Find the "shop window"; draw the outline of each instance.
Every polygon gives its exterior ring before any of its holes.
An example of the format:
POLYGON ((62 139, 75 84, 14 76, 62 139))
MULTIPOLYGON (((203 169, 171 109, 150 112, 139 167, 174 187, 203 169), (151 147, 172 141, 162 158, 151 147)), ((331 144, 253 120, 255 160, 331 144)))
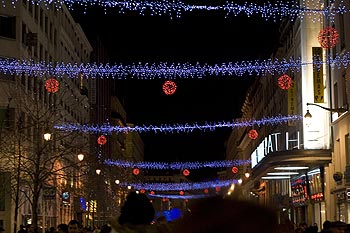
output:
POLYGON ((13 39, 16 39, 16 17, 14 16, 8 16, 0 15, 0 36, 13 39))

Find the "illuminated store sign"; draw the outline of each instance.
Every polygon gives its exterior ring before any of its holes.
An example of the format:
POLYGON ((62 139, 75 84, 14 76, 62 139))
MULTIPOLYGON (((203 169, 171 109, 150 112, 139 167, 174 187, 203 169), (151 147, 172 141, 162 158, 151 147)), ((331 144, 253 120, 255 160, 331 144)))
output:
POLYGON ((252 167, 252 168, 256 166, 262 159, 270 153, 280 151, 294 149, 299 149, 300 145, 300 141, 299 130, 296 134, 296 138, 292 138, 290 137, 288 132, 285 133, 285 137, 283 139, 282 133, 275 133, 271 134, 264 138, 264 139, 255 150, 251 155, 252 167))

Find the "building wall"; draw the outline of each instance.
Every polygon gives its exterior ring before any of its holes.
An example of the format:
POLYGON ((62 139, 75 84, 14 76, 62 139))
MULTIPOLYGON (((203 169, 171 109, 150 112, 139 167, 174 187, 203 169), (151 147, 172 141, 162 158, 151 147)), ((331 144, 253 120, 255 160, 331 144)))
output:
MULTIPOLYGON (((33 60, 36 62, 59 62, 72 63, 89 62, 90 54, 92 49, 88 41, 79 25, 75 23, 71 15, 65 6, 58 10, 47 9, 42 5, 34 5, 29 1, 20 1, 15 4, 16 8, 12 7, 10 1, 5 0, 6 7, 0 8, 0 17, 5 18, 9 18, 13 17, 15 23, 11 25, 11 21, 3 20, 1 22, 0 28, 5 29, 10 23, 10 27, 14 32, 15 37, 5 31, 0 29, 0 57, 22 60, 33 60), (30 41, 30 33, 35 33, 37 39, 30 41)), ((54 102, 59 114, 57 115, 62 121, 76 123, 89 123, 89 105, 87 96, 81 94, 80 87, 87 84, 87 79, 71 78, 65 78, 60 79, 56 76, 60 83, 60 94, 55 96, 48 94, 44 87, 45 80, 52 76, 47 75, 40 77, 35 77, 26 75, 18 76, 13 76, 11 81, 5 79, 9 75, 0 74, 0 108, 6 108, 9 104, 9 107, 15 109, 14 118, 19 117, 22 111, 18 103, 19 100, 15 98, 11 101, 9 100, 16 94, 26 95, 28 100, 38 98, 39 103, 44 108, 50 108, 54 102), (23 89, 23 93, 14 93, 19 88, 23 89)), ((13 232, 13 225, 14 207, 0 212, 0 217, 4 222, 5 232, 13 232)), ((53 210, 50 205, 47 212, 52 216, 47 216, 47 220, 52 224, 62 223, 57 209, 53 210)), ((24 203, 20 210, 17 228, 20 223, 25 223, 24 215, 30 216, 30 204, 24 203)), ((58 208, 61 204, 61 190, 57 190, 56 199, 49 202, 58 208)), ((74 217, 73 207, 63 210, 67 215, 66 220, 74 217)), ((83 136, 77 139, 77 144, 87 140, 87 137, 83 136)), ((74 152, 68 155, 74 162, 76 154, 74 152)), ((13 203, 10 199, 6 199, 6 203, 13 203)), ((42 201, 39 201, 39 208, 43 205, 42 201)), ((60 146, 58 142, 55 146, 60 146)))

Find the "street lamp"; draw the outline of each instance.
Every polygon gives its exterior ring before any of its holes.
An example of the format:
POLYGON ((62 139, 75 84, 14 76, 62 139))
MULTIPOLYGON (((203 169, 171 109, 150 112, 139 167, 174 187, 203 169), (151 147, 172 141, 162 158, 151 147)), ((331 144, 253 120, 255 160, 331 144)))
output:
MULTIPOLYGON (((308 103, 305 105, 309 106, 310 105, 322 108, 322 109, 332 112, 330 113, 335 112, 340 114, 345 112, 348 111, 348 105, 347 103, 344 107, 336 108, 329 108, 316 104, 312 103, 308 103)), ((309 126, 311 122, 312 115, 309 111, 309 109, 307 109, 306 114, 305 113, 304 117, 306 121, 306 125, 309 126)))
POLYGON ((47 129, 44 134, 44 138, 46 142, 47 141, 51 140, 51 134, 47 129))
POLYGON ((84 157, 84 154, 83 153, 79 153, 77 156, 79 161, 81 161, 79 162, 83 161, 84 157))
MULTIPOLYGON (((335 112, 340 114, 345 112, 348 111, 348 105, 347 103, 344 107, 336 108, 330 108, 324 107, 320 105, 312 103, 308 103, 306 104, 307 106, 311 105, 319 107, 323 109, 331 112, 335 112)), ((304 114, 304 118, 308 119, 312 118, 312 116, 310 112, 309 113, 309 109, 307 109, 307 111, 305 115, 304 114)))

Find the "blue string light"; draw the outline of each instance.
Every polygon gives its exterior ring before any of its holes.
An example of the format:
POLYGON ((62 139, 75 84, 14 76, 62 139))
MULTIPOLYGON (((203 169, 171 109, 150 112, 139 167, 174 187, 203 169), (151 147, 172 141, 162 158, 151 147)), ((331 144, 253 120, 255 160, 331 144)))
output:
POLYGON ((156 126, 150 125, 127 127, 116 126, 112 126, 108 123, 101 126, 95 125, 82 125, 74 123, 60 124, 54 125, 54 128, 60 130, 70 132, 97 133, 107 134, 109 135, 113 133, 113 132, 117 133, 136 132, 141 133, 150 131, 155 133, 159 132, 163 133, 176 132, 178 133, 183 132, 189 133, 194 131, 194 130, 213 131, 218 128, 232 128, 245 127, 267 125, 274 125, 284 123, 299 121, 303 119, 303 116, 299 115, 289 115, 285 116, 278 116, 263 118, 259 120, 252 119, 250 120, 234 120, 231 122, 225 122, 213 123, 202 125, 185 123, 187 124, 166 125, 156 126))
POLYGON ((31 76, 42 77, 48 75, 54 76, 58 78, 66 77, 73 78, 77 78, 82 74, 84 78, 106 78, 129 79, 159 79, 163 78, 168 79, 202 78, 206 76, 212 77, 215 76, 225 76, 232 77, 233 75, 242 76, 246 74, 251 75, 267 75, 282 74, 288 71, 293 72, 300 72, 302 66, 311 65, 331 64, 339 68, 343 67, 346 68, 350 62, 350 51, 341 55, 337 55, 334 57, 329 56, 324 62, 316 57, 312 61, 306 62, 302 61, 300 57, 295 60, 292 56, 288 59, 270 59, 261 61, 257 60, 253 61, 245 61, 233 63, 232 62, 212 65, 205 64, 201 66, 198 62, 194 65, 189 63, 179 64, 170 64, 162 62, 158 64, 140 64, 124 65, 120 64, 111 66, 107 63, 106 65, 100 64, 86 64, 56 63, 36 62, 32 60, 16 60, 5 58, 0 58, 0 73, 15 75, 25 74, 31 76))
MULTIPOLYGON (((344 3, 343 0, 339 0, 337 7, 324 7, 322 1, 318 0, 310 1, 304 0, 299 4, 295 1, 290 1, 286 2, 278 1, 276 3, 266 2, 261 5, 246 2, 241 5, 231 2, 226 2, 226 4, 216 6, 196 5, 190 5, 178 0, 130 0, 124 1, 102 0, 63 0, 59 1, 47 0, 29 0, 36 4, 43 4, 47 8, 61 9, 63 4, 67 5, 68 9, 73 10, 74 6, 77 5, 84 7, 84 13, 86 13, 88 7, 95 6, 100 6, 106 10, 110 8, 114 8, 118 9, 118 13, 124 14, 128 11, 135 11, 142 15, 148 13, 153 16, 169 15, 171 18, 175 17, 180 18, 183 13, 198 11, 221 11, 226 13, 226 17, 231 16, 236 16, 243 13, 249 17, 256 15, 260 16, 266 20, 272 19, 274 21, 281 20, 287 16, 289 20, 293 20, 298 17, 302 19, 305 17, 309 17, 314 21, 322 19, 322 15, 337 14, 344 14, 349 12, 344 3)), ((14 8, 19 0, 12 0, 10 5, 14 8)), ((5 0, 1 0, 2 6, 6 7, 5 0)))
POLYGON ((235 160, 213 161, 209 161, 205 162, 201 161, 191 162, 173 162, 169 163, 165 162, 137 162, 122 160, 104 160, 104 164, 111 166, 114 166, 128 168, 132 168, 136 167, 140 169, 144 169, 167 170, 171 170, 169 169, 175 170, 190 169, 213 168, 221 168, 237 166, 245 165, 251 163, 251 160, 235 160))
POLYGON ((238 184, 238 180, 234 179, 230 180, 221 180, 217 181, 199 182, 194 182, 172 183, 128 183, 124 182, 120 183, 120 186, 126 187, 130 186, 134 189, 141 190, 141 189, 153 191, 177 191, 194 190, 198 190, 210 188, 225 187, 230 186, 233 184, 238 184))
POLYGON ((161 194, 149 194, 147 195, 151 198, 160 198, 177 199, 193 199, 206 198, 214 196, 215 195, 205 194, 189 195, 177 195, 161 194))

